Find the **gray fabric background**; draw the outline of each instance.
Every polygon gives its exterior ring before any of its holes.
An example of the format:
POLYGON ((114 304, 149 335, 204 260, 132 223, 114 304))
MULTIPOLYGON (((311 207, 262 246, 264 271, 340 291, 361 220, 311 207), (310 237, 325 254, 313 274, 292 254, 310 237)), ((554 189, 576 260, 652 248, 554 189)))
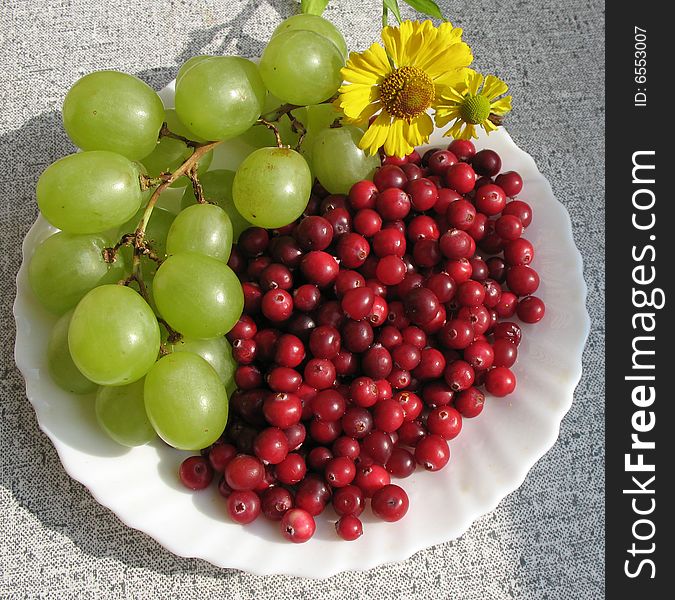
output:
MULTIPOLYGON (((37 214, 32 190, 43 167, 72 149, 60 125, 59 108, 67 89, 80 76, 95 69, 112 68, 135 73, 159 89, 169 81, 184 60, 196 53, 219 52, 258 56, 275 24, 298 9, 293 0, 245 2, 238 0, 122 0, 96 3, 92 0, 3 0, 0 19, 0 452, 0 598, 106 598, 405 599, 592 599, 604 597, 604 506, 604 324, 604 188, 604 4, 590 0, 488 0, 484 2, 441 1, 445 15, 464 29, 480 70, 498 73, 511 85, 515 107, 507 127, 520 147, 531 153, 572 216, 576 241, 583 255, 589 291, 588 307, 594 324, 584 356, 584 375, 555 447, 535 466, 523 486, 504 500, 495 511, 478 520, 460 540, 421 551, 409 560, 363 573, 344 573, 322 582, 286 577, 258 577, 237 571, 220 570, 204 562, 176 558, 145 535, 125 527, 112 513, 98 505, 84 488, 65 474, 49 441, 39 429, 13 361, 14 324, 11 312, 22 238, 37 214)), ((376 1, 332 0, 327 16, 343 30, 351 49, 362 49, 379 37, 380 10, 376 1)))

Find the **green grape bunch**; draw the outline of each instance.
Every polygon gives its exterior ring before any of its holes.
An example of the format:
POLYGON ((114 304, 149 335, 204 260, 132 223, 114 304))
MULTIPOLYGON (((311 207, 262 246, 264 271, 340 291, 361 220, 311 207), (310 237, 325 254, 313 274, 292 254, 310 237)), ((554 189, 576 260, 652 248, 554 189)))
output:
POLYGON ((345 40, 333 23, 307 10, 282 22, 274 31, 258 63, 238 56, 194 56, 178 69, 175 86, 175 106, 165 106, 156 91, 135 76, 111 70, 90 73, 76 81, 65 97, 62 112, 64 129, 79 151, 54 162, 39 177, 35 196, 42 215, 57 231, 37 245, 29 262, 29 281, 36 300, 55 320, 46 351, 48 372, 55 383, 68 393, 91 395, 102 431, 122 446, 138 446, 158 437, 173 447, 196 451, 217 441, 228 423, 228 396, 235 390, 233 350, 225 336, 241 317, 244 304, 243 286, 227 262, 240 234, 249 227, 282 228, 302 217, 317 179, 330 193, 345 193, 353 183, 371 175, 378 161, 357 147, 362 130, 341 122, 343 115, 333 104, 342 81, 341 71, 348 55, 345 40), (212 166, 229 141, 238 141, 237 170, 230 171, 212 166), (169 189, 180 189, 180 200, 172 205, 159 199, 169 189))

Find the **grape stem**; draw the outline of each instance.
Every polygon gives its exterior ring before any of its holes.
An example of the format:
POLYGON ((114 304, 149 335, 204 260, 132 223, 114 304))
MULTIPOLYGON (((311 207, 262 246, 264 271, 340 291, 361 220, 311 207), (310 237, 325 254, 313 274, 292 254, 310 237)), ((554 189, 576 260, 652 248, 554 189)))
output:
POLYGON ((274 133, 276 140, 277 147, 282 148, 284 147, 283 141, 280 134, 278 127, 272 122, 267 120, 262 117, 260 117, 257 122, 258 123, 263 125, 269 129, 274 133))
POLYGON ((167 137, 178 140, 184 142, 187 146, 195 148, 201 144, 190 139, 175 133, 170 130, 167 123, 164 122, 160 130, 159 134, 159 138, 163 137, 167 137))
POLYGON ((188 171, 187 175, 191 182, 193 190, 197 203, 202 204, 208 203, 204 196, 203 188, 199 179, 197 171, 197 165, 193 165, 193 167, 188 171))

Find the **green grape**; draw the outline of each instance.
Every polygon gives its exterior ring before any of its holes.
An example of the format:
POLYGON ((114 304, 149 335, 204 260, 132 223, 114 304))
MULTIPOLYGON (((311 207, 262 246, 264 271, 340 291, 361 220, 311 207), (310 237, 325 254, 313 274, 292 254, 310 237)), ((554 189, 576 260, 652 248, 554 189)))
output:
POLYGON ((106 151, 90 151, 70 155, 60 159, 48 167, 39 178, 36 190, 38 205, 45 218, 54 226, 70 233, 96 233, 117 227, 132 217, 141 206, 142 196, 139 179, 140 173, 138 165, 118 154, 106 151))
POLYGON ((306 207, 311 192, 312 178, 308 165, 300 154, 290 148, 260 148, 251 154, 242 162, 235 175, 232 192, 237 210, 250 222, 261 227, 272 228, 285 226, 299 217, 306 207))
POLYGON ((165 109, 165 116, 164 118, 168 128, 173 133, 179 135, 195 142, 204 143, 209 141, 198 136, 187 128, 180 120, 175 110, 176 109, 165 109))
POLYGON ((183 338, 179 341, 171 345, 171 351, 176 352, 190 352, 198 355, 205 359, 214 369, 229 392, 237 388, 234 379, 234 373, 238 365, 234 360, 232 354, 232 348, 226 337, 220 337, 207 340, 203 340, 188 338, 183 338))
POLYGON ((195 451, 207 447, 218 439, 223 431, 227 422, 228 410, 228 396, 224 385, 211 365, 200 356, 189 352, 176 352, 163 357, 155 364, 146 377, 144 389, 145 405, 148 416, 155 430, 166 443, 178 449, 195 451))
POLYGON ((240 282, 232 270, 224 263, 211 257, 193 253, 181 253, 169 257, 159 268, 153 281, 153 293, 156 304, 162 316, 173 329, 188 337, 202 339, 220 337, 229 331, 240 317, 243 309, 243 292, 240 282))
POLYGON ((344 58, 337 46, 325 37, 311 31, 303 30, 290 30, 278 34, 271 38, 262 55, 260 62, 260 73, 264 83, 270 92, 285 102, 300 105, 318 104, 328 99, 336 93, 342 82, 340 70, 344 65, 344 58))
POLYGON ((151 308, 136 291, 122 285, 103 285, 92 290, 82 299, 75 309, 70 325, 68 337, 70 351, 75 364, 86 377, 101 385, 122 385, 132 383, 144 376, 157 359, 160 341, 159 326, 151 308))
POLYGON ((65 391, 77 394, 87 394, 96 391, 98 386, 83 375, 76 366, 72 359, 68 345, 68 331, 73 311, 69 311, 58 319, 51 332, 47 347, 47 357, 48 369, 51 377, 57 385, 65 391))
MULTIPOLYGON (((169 137, 162 137, 151 153, 141 161, 147 171, 147 175, 153 177, 157 177, 162 173, 173 172, 192 155, 194 149, 187 146, 185 142, 169 137)), ((197 173, 200 177, 208 170, 213 158, 213 154, 211 150, 201 157, 197 164, 197 173)), ((170 187, 184 187, 190 183, 189 177, 181 176, 170 187)))
MULTIPOLYGON (((241 233, 246 229, 252 226, 239 212, 235 206, 232 196, 232 186, 235 174, 233 171, 219 169, 219 170, 208 171, 200 180, 203 190, 204 198, 209 202, 214 203, 224 210, 230 218, 233 229, 233 239, 236 241, 241 233)), ((181 203, 181 207, 183 210, 188 207, 196 204, 196 199, 192 188, 188 187, 185 191, 181 203)))
POLYGON ((207 255, 227 263, 230 255, 233 239, 232 224, 228 215, 222 208, 211 204, 198 204, 189 207, 182 211, 175 219, 169 231, 166 246, 168 254, 175 254, 190 252, 207 255))
POLYGON ((272 34, 273 37, 280 33, 290 30, 307 30, 312 31, 332 41, 338 48, 345 59, 348 55, 347 46, 344 38, 338 29, 329 21, 320 16, 311 14, 297 14, 286 19, 276 28, 272 34))
MULTIPOLYGON (((241 141, 255 148, 267 147, 276 145, 276 138, 274 132, 267 127, 261 124, 255 124, 240 136, 241 141)), ((296 146, 299 140, 299 133, 292 131, 291 121, 288 116, 282 116, 275 124, 279 130, 280 136, 284 144, 292 147, 296 146)), ((264 105, 262 113, 264 115, 273 112, 283 104, 283 102, 268 92, 264 105)))
POLYGON ((196 63, 177 81, 175 100, 176 111, 180 119, 187 127, 198 135, 211 140, 225 140, 239 135, 251 127, 261 114, 265 97, 265 89, 255 64, 241 57, 228 56, 224 57, 213 57, 196 63))
POLYGON ((176 84, 183 76, 188 71, 195 65, 209 59, 217 57, 211 55, 199 55, 189 58, 179 69, 176 78, 176 84))
POLYGON ((113 263, 106 263, 103 257, 104 248, 112 246, 112 242, 101 234, 75 235, 63 232, 58 232, 45 239, 35 250, 28 267, 29 282, 35 295, 43 306, 52 313, 62 314, 74 307, 92 289, 102 284, 117 282, 125 277, 126 264, 123 256, 118 254, 113 263))
POLYGON ((371 178, 374 171, 380 164, 379 156, 369 156, 357 145, 363 135, 362 129, 348 125, 337 128, 328 128, 318 133, 314 141, 312 151, 312 161, 315 175, 323 187, 332 194, 347 194, 354 183, 361 180, 371 178))
POLYGON ((95 411, 98 423, 101 427, 113 440, 122 445, 131 447, 143 445, 153 440, 157 435, 149 420, 145 409, 144 396, 144 389, 145 379, 143 378, 129 385, 117 386, 101 386, 97 392, 95 404, 95 411))
POLYGON ((67 134, 78 147, 84 150, 106 150, 118 153, 132 160, 138 160, 150 153, 156 143, 164 118, 164 109, 161 100, 154 90, 138 78, 128 74, 114 71, 97 71, 84 76, 75 83, 66 96, 63 107, 63 121, 67 134))
POLYGON ((312 149, 317 135, 325 129, 329 128, 333 122, 342 115, 332 104, 320 104, 303 107, 294 111, 294 115, 302 122, 306 130, 306 134, 299 150, 307 162, 313 174, 315 174, 312 159, 312 149))

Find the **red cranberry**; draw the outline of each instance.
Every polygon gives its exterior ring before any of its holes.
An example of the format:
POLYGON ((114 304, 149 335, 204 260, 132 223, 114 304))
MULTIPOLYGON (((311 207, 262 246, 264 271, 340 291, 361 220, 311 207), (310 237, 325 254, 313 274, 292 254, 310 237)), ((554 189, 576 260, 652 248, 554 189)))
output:
POLYGON ((493 329, 493 334, 496 339, 505 339, 518 346, 521 340, 521 329, 516 323, 505 321, 497 324, 493 329))
POLYGON ((388 472, 395 477, 402 478, 408 477, 415 471, 416 463, 413 454, 404 448, 395 447, 392 452, 390 457, 387 461, 385 467, 388 472))
POLYGON ((295 501, 296 506, 305 510, 310 514, 315 516, 321 513, 331 498, 331 490, 324 480, 314 475, 310 475, 303 480, 298 487, 296 492, 295 501))
POLYGON ((373 238, 373 250, 378 257, 384 257, 390 255, 395 255, 401 257, 405 254, 406 248, 406 240, 404 235, 396 229, 391 228, 389 229, 384 229, 377 233, 373 238))
POLYGON ((391 221, 399 219, 404 219, 409 213, 411 209, 411 200, 407 193, 401 189, 395 188, 388 188, 381 192, 376 199, 376 204, 377 210, 383 219, 387 221, 391 221))
POLYGON ((236 370, 234 376, 235 383, 239 389, 248 390, 260 387, 263 382, 263 377, 259 368, 254 365, 240 365, 236 370))
POLYGON ((302 257, 303 253, 300 247, 292 236, 280 236, 282 237, 273 238, 270 244, 270 253, 274 261, 279 262, 290 268, 294 268, 298 266, 302 257))
POLYGON ((517 346, 508 340, 506 339, 500 338, 494 340, 492 346, 494 357, 493 366, 498 367, 511 367, 516 362, 517 356, 517 346))
POLYGON ((244 454, 239 454, 230 460, 225 467, 224 475, 226 483, 232 490, 239 491, 243 491, 252 490, 262 482, 265 472, 262 463, 255 457, 244 454))
POLYGON ((303 284, 295 290, 293 294, 294 308, 304 312, 310 312, 319 306, 321 299, 321 294, 317 286, 310 284, 303 284))
POLYGON ((286 367, 274 367, 269 372, 267 378, 267 382, 269 386, 273 391, 290 393, 297 392, 302 382, 302 377, 296 370, 286 367))
POLYGON ((476 248, 474 240, 465 232, 458 229, 451 229, 445 233, 441 237, 439 242, 441 251, 446 258, 457 260, 455 259, 469 258, 474 255, 476 248))
POLYGON ((418 441, 415 447, 415 458, 418 464, 422 465, 426 470, 433 471, 441 470, 448 462, 450 457, 450 450, 445 439, 438 435, 430 434, 418 441))
POLYGON ((275 339, 276 347, 273 358, 278 365, 289 368, 294 368, 300 365, 305 357, 305 349, 303 343, 297 336, 290 334, 284 334, 275 339))
POLYGON ((276 394, 270 394, 265 400, 263 404, 263 412, 266 419, 270 425, 284 429, 292 426, 299 422, 302 414, 302 405, 301 401, 297 395, 290 393, 278 393, 276 394))
POLYGON ((248 524, 255 520, 261 512, 261 505, 259 497, 254 491, 233 491, 227 499, 227 504, 228 512, 232 520, 240 524, 248 524))
POLYGON ((476 182, 476 173, 472 167, 472 166, 467 163, 460 162, 449 167, 445 173, 445 181, 448 187, 460 194, 467 194, 473 190, 476 182))
POLYGON ((362 209, 356 213, 353 219, 353 224, 355 231, 366 237, 371 237, 381 230, 382 224, 382 218, 374 209, 362 209))
POLYGON ((377 278, 385 285, 396 285, 404 279, 406 272, 406 267, 404 262, 400 257, 393 255, 382 257, 377 263, 376 274, 377 278))
POLYGON ((440 304, 438 299, 434 293, 429 289, 425 288, 415 288, 408 293, 404 302, 405 309, 409 316, 410 320, 419 325, 427 323, 432 320, 438 311, 440 304))
POLYGON ((376 185, 372 181, 363 180, 354 184, 350 190, 348 198, 351 205, 354 210, 371 209, 375 207, 375 199, 378 192, 376 185))
POLYGON ((227 339, 231 342, 237 339, 252 339, 257 332, 257 327, 255 322, 249 315, 243 314, 227 335, 227 339))
POLYGON ((522 222, 515 215, 503 215, 495 222, 495 233, 500 236, 503 240, 508 241, 517 240, 522 235, 523 229, 522 222))
POLYGON ((373 181, 377 189, 381 191, 390 188, 403 188, 407 181, 405 174, 400 167, 393 165, 385 165, 376 170, 374 174, 373 181))
POLYGON ((434 348, 426 348, 422 350, 420 364, 414 369, 413 374, 417 379, 423 380, 427 380, 439 378, 442 374, 446 364, 446 362, 441 352, 434 348))
POLYGON ((284 265, 276 263, 272 263, 263 270, 259 279, 259 283, 263 290, 281 289, 288 290, 292 288, 293 282, 293 278, 289 269, 284 265))
POLYGON ((387 349, 379 345, 374 345, 364 352, 362 358, 362 370, 365 375, 377 379, 384 379, 390 374, 393 366, 391 355, 387 349))
POLYGON ((533 294, 537 289, 539 285, 539 277, 536 271, 530 267, 525 265, 516 265, 509 268, 507 272, 506 283, 511 291, 518 296, 527 296, 533 294))
POLYGON ((277 464, 284 460, 288 453, 289 449, 287 437, 281 429, 274 427, 270 427, 261 431, 256 437, 253 444, 254 454, 264 463, 273 464, 277 464))
POLYGON ((438 175, 443 175, 448 169, 450 167, 458 162, 458 158, 449 150, 438 150, 429 157, 426 164, 433 174, 438 175))
POLYGON ((418 273, 408 273, 401 282, 397 285, 396 292, 400 299, 405 299, 409 292, 416 288, 423 287, 424 281, 424 277, 418 273))
POLYGON ((473 280, 462 283, 458 288, 457 293, 455 298, 459 305, 472 307, 481 305, 485 298, 485 289, 481 283, 473 280))
POLYGON ((428 268, 433 267, 441 261, 442 257, 439 242, 427 239, 416 242, 413 248, 413 258, 419 267, 428 268))
POLYGON ((419 348, 410 344, 404 343, 397 346, 391 350, 392 358, 396 366, 409 371, 413 370, 418 365, 421 360, 421 352, 419 348))
POLYGON ((540 321, 543 319, 545 312, 545 305, 543 301, 537 297, 533 296, 529 296, 520 300, 518 304, 517 311, 518 316, 523 322, 532 324, 540 321))
POLYGON ((265 317, 274 322, 279 322, 287 320, 291 315, 293 311, 293 303, 292 296, 285 290, 278 289, 266 292, 262 299, 262 311, 265 317))
POLYGON ((488 369, 492 366, 494 359, 494 354, 492 346, 488 343, 484 341, 473 341, 464 351, 464 360, 469 363, 470 366, 476 370, 483 370, 488 369))
POLYGON ((370 252, 370 246, 365 238, 357 233, 346 233, 340 237, 336 247, 336 253, 341 262, 342 267, 351 268, 358 268, 364 263, 370 252))
POLYGON ((304 479, 306 472, 306 464, 304 459, 299 455, 295 453, 289 453, 282 461, 275 466, 275 473, 278 481, 286 485, 293 485, 298 483, 304 479))
POLYGON ((263 515, 268 519, 274 521, 280 521, 285 513, 293 507, 293 497, 289 491, 282 487, 276 486, 267 489, 261 495, 261 510, 263 515))
POLYGON ((352 459, 343 456, 341 457, 335 457, 326 463, 324 473, 326 480, 333 488, 338 488, 347 486, 352 482, 356 474, 356 468, 352 459))
POLYGON ((469 260, 472 270, 471 278, 477 281, 483 281, 488 278, 489 270, 486 262, 479 258, 475 256, 469 260))
POLYGON ((485 379, 485 386, 488 393, 498 397, 503 397, 510 394, 515 390, 516 384, 516 378, 512 371, 506 367, 496 367, 487 372, 485 379))
POLYGON ((302 445, 306 438, 306 428, 301 422, 283 430, 288 442, 289 451, 297 450, 302 445))
POLYGON ((417 211, 425 211, 431 209, 436 203, 438 199, 438 188, 429 180, 425 178, 420 178, 408 182, 405 187, 405 191, 409 194, 412 206, 417 211))
POLYGON ((346 436, 341 436, 335 440, 332 446, 333 455, 336 457, 345 457, 349 458, 353 461, 359 457, 360 453, 360 446, 357 440, 346 436))
POLYGON ((398 521, 407 513, 409 505, 409 500, 407 494, 400 486, 389 484, 376 491, 373 495, 371 503, 371 507, 374 514, 379 518, 385 521, 392 522, 398 521))
POLYGON ((363 533, 363 529, 361 521, 355 515, 344 515, 335 523, 336 531, 341 538, 347 541, 352 541, 358 539, 363 533))
POLYGON ((513 215, 519 218, 524 228, 526 228, 531 224, 532 218, 532 209, 526 202, 518 200, 514 200, 507 203, 503 211, 502 215, 513 215))
POLYGON ((322 421, 315 419, 310 422, 309 429, 310 435, 313 440, 321 444, 330 444, 338 438, 342 432, 341 429, 341 425, 339 421, 322 421))
POLYGON ((433 381, 425 385, 422 394, 424 401, 429 407, 434 408, 446 405, 453 401, 454 391, 443 381, 433 381))
POLYGON ((472 159, 471 163, 475 170, 478 174, 490 177, 496 175, 501 169, 502 162, 500 157, 494 150, 485 149, 476 153, 472 159))
POLYGON ((504 258, 507 264, 511 266, 520 265, 529 265, 532 261, 534 257, 534 248, 530 241, 523 238, 520 238, 507 243, 504 248, 504 258))
POLYGON ((294 543, 303 543, 309 540, 314 534, 316 527, 313 516, 308 512, 299 508, 292 508, 285 513, 280 521, 282 535, 288 540, 294 543))
POLYGON ((464 198, 461 195, 455 191, 447 188, 442 188, 438 190, 438 199, 436 203, 433 207, 433 211, 438 215, 445 217, 450 204, 464 198))
POLYGON ((419 441, 427 435, 427 431, 423 425, 418 421, 411 421, 407 422, 404 422, 397 432, 399 438, 399 442, 410 447, 415 447, 419 441))
POLYGON ((341 420, 341 424, 345 435, 357 439, 362 439, 373 429, 373 418, 370 412, 366 409, 359 407, 352 407, 347 410, 341 420))
POLYGON ((363 493, 360 488, 355 485, 351 484, 333 491, 332 503, 336 513, 341 516, 350 515, 358 516, 362 513, 365 507, 365 501, 363 493))
POLYGON ((343 195, 339 194, 329 194, 321 201, 319 211, 321 214, 325 214, 333 210, 340 209, 348 209, 348 204, 347 197, 343 195))
POLYGON ((342 338, 342 343, 349 351, 357 353, 364 353, 370 346, 374 339, 374 335, 372 327, 369 322, 365 320, 361 321, 357 321, 349 320, 343 325, 341 330, 342 338))
POLYGON ((411 181, 422 178, 426 173, 426 169, 422 169, 416 164, 407 163, 401 167, 408 181, 411 181))
POLYGON ((418 327, 414 326, 407 326, 401 333, 403 342, 414 346, 421 350, 425 348, 427 344, 427 337, 424 331, 418 327))
POLYGON ((332 459, 334 455, 331 450, 323 446, 317 446, 308 453, 307 459, 307 463, 312 470, 322 473, 328 461, 332 459))
POLYGON ((454 153, 457 158, 462 161, 469 161, 475 155, 476 151, 475 145, 469 140, 457 139, 450 143, 447 149, 454 153))
POLYGON ((337 329, 331 326, 324 325, 314 329, 310 335, 309 342, 309 346, 312 353, 315 358, 333 359, 341 349, 341 340, 340 335, 337 329))
POLYGON ((404 412, 399 402, 393 399, 388 400, 382 400, 375 405, 373 413, 374 426, 381 431, 386 432, 392 432, 397 430, 402 424, 404 420, 404 412))
POLYGON ((242 287, 244 298, 244 312, 250 315, 259 313, 261 309, 262 299, 262 292, 258 284, 254 282, 243 282, 242 287))
POLYGON ((446 215, 447 222, 449 226, 462 230, 468 230, 472 225, 476 216, 476 208, 469 202, 463 199, 452 203, 448 207, 446 215))
POLYGON ((488 184, 479 188, 476 193, 475 200, 476 209, 488 216, 493 216, 502 212, 506 205, 506 196, 502 188, 495 184, 488 184))
POLYGON ((485 292, 485 296, 483 303, 486 308, 496 308, 500 301, 503 292, 500 285, 494 280, 490 279, 487 279, 482 282, 485 292))
POLYGON ((444 371, 445 381, 454 392, 458 392, 469 388, 474 383, 475 375, 473 368, 466 362, 461 360, 456 360, 448 365, 444 371))
POLYGON ((522 191, 523 185, 523 180, 519 173, 512 171, 500 173, 496 178, 496 183, 503 188, 508 197, 514 197, 522 191))
POLYGON ((220 442, 216 442, 209 450, 208 459, 214 471, 219 473, 223 473, 226 465, 236 454, 236 448, 232 444, 220 442))
POLYGON ((418 395, 410 390, 397 393, 394 399, 396 401, 400 404, 403 410, 404 421, 411 421, 417 419, 420 415, 423 409, 423 405, 422 401, 418 395))
POLYGON ((462 307, 457 314, 457 318, 471 323, 474 333, 474 337, 485 333, 491 325, 491 318, 490 313, 484 306, 480 305, 479 306, 469 307, 462 307))
MULTIPOLYGON (((364 319, 368 316, 373 305, 375 296, 372 290, 367 287, 357 287, 346 292, 343 297, 341 303, 341 307, 346 317, 357 321, 364 319)), ((315 356, 319 356, 315 351, 315 356)), ((324 358, 330 358, 329 355, 324 358)))
POLYGON ((439 334, 439 342, 445 347, 452 349, 465 349, 473 340, 475 335, 473 327, 471 323, 467 321, 458 319, 450 319, 441 330, 439 334))
POLYGON ((356 374, 358 370, 358 361, 355 354, 347 350, 341 350, 332 360, 333 363, 336 370, 336 375, 341 377, 348 376, 352 376, 356 374))
POLYGON ((375 492, 385 486, 390 484, 390 477, 387 471, 381 465, 373 464, 369 466, 358 468, 354 482, 355 485, 361 489, 366 498, 372 497, 375 492))
POLYGON ((448 406, 443 406, 432 410, 427 419, 427 428, 431 434, 439 435, 446 440, 451 440, 458 436, 462 428, 462 416, 455 408, 448 406))
POLYGON ((466 258, 462 258, 457 260, 450 260, 445 263, 445 267, 444 269, 454 281, 458 285, 470 279, 472 274, 472 269, 470 261, 466 258))
POLYGON ((193 456, 186 459, 181 463, 179 471, 179 476, 184 486, 193 490, 199 490, 204 489, 209 486, 213 478, 214 469, 207 458, 200 456, 193 456))
POLYGON ((327 253, 322 251, 312 251, 305 255, 300 263, 300 267, 304 276, 308 281, 317 285, 322 288, 329 286, 335 279, 339 271, 339 266, 334 257, 327 253))
POLYGON ((264 228, 256 227, 249 227, 240 234, 237 244, 238 244, 238 249, 246 256, 250 258, 259 256, 266 250, 269 243, 269 234, 264 228))
POLYGON ((478 416, 482 411, 484 406, 485 398, 484 394, 477 387, 471 387, 457 394, 454 402, 454 406, 464 418, 472 418, 478 416))
POLYGON ((232 354, 234 359, 238 364, 247 365, 251 363, 255 360, 257 352, 257 343, 252 339, 236 339, 232 345, 232 354))
POLYGON ((476 242, 481 241, 485 237, 486 233, 486 228, 488 220, 488 217, 482 213, 477 213, 470 227, 465 230, 476 242))
POLYGON ((334 365, 328 359, 311 359, 304 368, 304 379, 307 384, 318 390, 326 389, 332 386, 335 381, 336 373, 334 365))
POLYGON ((314 250, 324 250, 329 246, 333 238, 333 228, 328 220, 320 216, 310 216, 302 219, 294 231, 294 236, 302 248, 307 251, 314 250))
POLYGON ((341 418, 344 414, 346 408, 345 399, 338 391, 331 389, 319 391, 312 403, 314 416, 319 420, 326 421, 335 421, 341 418))
POLYGON ((269 266, 272 262, 271 258, 267 256, 261 256, 251 260, 248 265, 246 273, 249 278, 253 280, 258 280, 263 271, 269 266))
POLYGON ((369 377, 358 377, 351 382, 350 389, 350 395, 353 402, 358 406, 366 408, 374 405, 378 400, 378 390, 374 380, 369 377))
POLYGON ((372 307, 367 317, 374 327, 378 327, 385 323, 387 319, 389 310, 387 302, 380 296, 375 295, 372 307))
POLYGON ((227 263, 230 268, 237 274, 241 274, 245 271, 246 265, 246 260, 243 255, 241 251, 239 250, 238 246, 235 242, 232 246, 230 256, 227 263))

